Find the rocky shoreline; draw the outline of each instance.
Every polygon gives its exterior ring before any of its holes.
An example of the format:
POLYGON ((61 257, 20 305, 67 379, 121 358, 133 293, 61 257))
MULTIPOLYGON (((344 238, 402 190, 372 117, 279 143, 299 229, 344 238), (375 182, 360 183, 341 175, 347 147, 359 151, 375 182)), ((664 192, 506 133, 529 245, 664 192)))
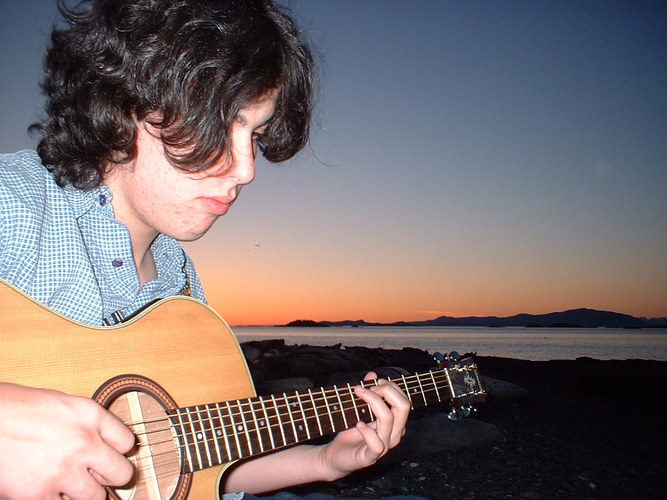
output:
MULTIPOLYGON (((334 483, 308 485, 293 491, 302 495, 317 491, 338 497, 371 498, 396 495, 419 495, 433 500, 522 498, 533 499, 570 498, 582 499, 663 498, 666 483, 664 469, 667 446, 667 433, 664 428, 667 415, 667 362, 636 360, 618 360, 604 361, 587 358, 538 362, 496 357, 475 356, 488 395, 485 402, 477 404, 477 416, 455 423, 448 421, 445 407, 429 407, 413 412, 405 440, 377 465, 334 483)), ((435 365, 427 352, 409 348, 398 350, 335 346, 324 347, 287 345, 281 340, 242 343, 259 395, 357 381, 370 369, 384 377, 427 370, 435 365)))

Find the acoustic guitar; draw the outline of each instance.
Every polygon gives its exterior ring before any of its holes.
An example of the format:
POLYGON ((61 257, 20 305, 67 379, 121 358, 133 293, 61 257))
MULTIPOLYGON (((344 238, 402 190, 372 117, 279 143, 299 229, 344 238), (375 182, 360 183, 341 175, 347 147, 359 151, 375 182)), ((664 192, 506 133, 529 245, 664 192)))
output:
MULTIPOLYGON (((137 471, 127 487, 107 490, 109 499, 164 500, 214 498, 219 494, 222 473, 231 462, 293 445, 350 428, 360 421, 370 422, 375 418, 367 404, 355 397, 351 384, 271 395, 257 396, 241 349, 229 327, 215 311, 198 301, 187 297, 175 297, 161 300, 121 326, 93 327, 74 322, 45 308, 4 282, 0 281, 0 314, 2 325, 2 345, 0 351, 0 381, 52 389, 75 395, 91 397, 118 417, 135 433, 137 445, 127 455, 137 471)), ((470 398, 483 392, 477 367, 469 358, 458 362, 394 380, 410 399, 414 408, 446 402, 463 408, 470 398)))

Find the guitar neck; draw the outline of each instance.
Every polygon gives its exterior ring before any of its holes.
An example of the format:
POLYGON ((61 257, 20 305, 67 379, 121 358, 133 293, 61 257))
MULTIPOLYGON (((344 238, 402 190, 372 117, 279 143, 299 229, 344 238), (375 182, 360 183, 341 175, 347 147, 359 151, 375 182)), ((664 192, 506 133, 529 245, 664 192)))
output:
MULTIPOLYGON (((296 391, 278 395, 262 396, 228 402, 192 406, 178 409, 170 415, 172 427, 181 445, 185 472, 193 472, 236 460, 267 452, 335 433, 352 427, 359 421, 370 422, 376 419, 369 406, 354 394, 353 386, 349 384, 342 386, 332 386, 300 392, 296 391)), ((444 402, 457 401, 483 392, 476 367, 471 360, 464 360, 454 368, 443 368, 401 377, 392 381, 409 397, 413 409, 444 402)), ((361 386, 377 385, 377 381, 360 382, 361 386)))

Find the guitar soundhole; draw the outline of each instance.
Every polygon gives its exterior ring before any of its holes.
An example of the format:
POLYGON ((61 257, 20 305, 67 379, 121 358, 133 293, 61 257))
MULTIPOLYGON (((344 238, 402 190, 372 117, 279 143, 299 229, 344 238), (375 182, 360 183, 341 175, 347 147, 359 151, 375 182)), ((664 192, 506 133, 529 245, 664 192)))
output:
POLYGON ((192 474, 182 474, 182 465, 183 459, 179 441, 173 432, 168 412, 176 409, 177 405, 165 390, 149 379, 135 375, 123 375, 110 380, 97 390, 93 398, 127 425, 136 436, 136 446, 126 455, 135 466, 135 474, 131 483, 122 488, 108 489, 108 496, 113 499, 121 500, 179 500, 187 498, 192 480, 192 474))

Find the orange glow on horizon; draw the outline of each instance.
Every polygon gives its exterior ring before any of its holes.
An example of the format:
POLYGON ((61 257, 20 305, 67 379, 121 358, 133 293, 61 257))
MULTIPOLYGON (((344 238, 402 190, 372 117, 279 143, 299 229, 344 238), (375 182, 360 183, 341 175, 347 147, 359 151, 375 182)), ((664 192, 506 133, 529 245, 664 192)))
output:
MULTIPOLYGON (((635 304, 638 309, 634 311, 617 303, 597 304, 586 303, 575 298, 568 300, 555 300, 551 303, 535 301, 522 307, 518 307, 511 303, 500 304, 495 300, 487 301, 496 305, 486 311, 477 309, 477 304, 461 304, 461 313, 431 309, 427 310, 406 307, 390 297, 378 297, 362 306, 343 300, 337 302, 325 297, 320 300, 305 293, 266 293, 266 290, 252 292, 236 289, 234 296, 222 290, 209 289, 207 295, 210 306, 214 309, 232 326, 248 326, 281 325, 299 319, 319 321, 364 320, 368 322, 389 323, 399 321, 417 321, 434 319, 441 316, 457 317, 486 316, 506 317, 524 313, 531 314, 542 314, 580 308, 587 308, 617 312, 638 317, 663 317, 667 315, 656 315, 638 308, 646 304, 635 304)), ((481 297, 475 297, 476 302, 487 302, 481 297)))
POLYGON ((540 262, 525 270, 516 267, 512 269, 502 262, 462 265, 448 267, 436 261, 410 261, 408 270, 397 267, 379 257, 368 265, 354 261, 355 254, 347 261, 337 256, 326 258, 308 251, 269 255, 265 247, 260 251, 233 250, 212 244, 188 248, 196 263, 210 305, 231 325, 282 325, 298 319, 321 321, 362 320, 381 323, 428 320, 443 316, 461 317, 476 316, 505 317, 523 313, 542 314, 581 308, 595 309, 648 318, 667 317, 667 291, 663 282, 656 279, 639 280, 625 275, 587 268, 548 266, 540 262))

